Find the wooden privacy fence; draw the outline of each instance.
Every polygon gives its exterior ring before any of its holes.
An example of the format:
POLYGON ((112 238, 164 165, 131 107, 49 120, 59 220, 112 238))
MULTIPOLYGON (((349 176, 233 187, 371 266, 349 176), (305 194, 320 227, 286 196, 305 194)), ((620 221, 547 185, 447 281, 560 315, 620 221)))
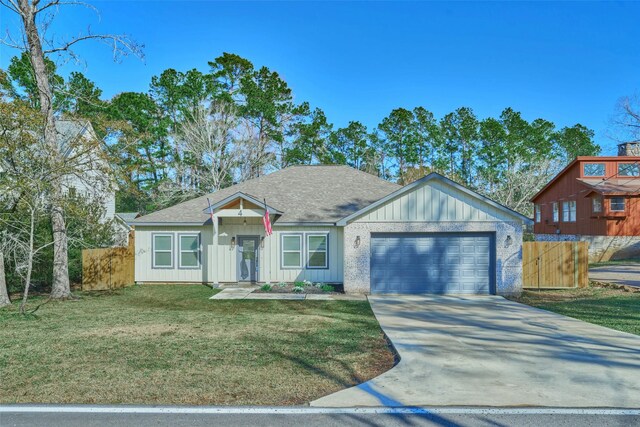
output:
POLYGON ((523 242, 523 288, 550 289, 584 287, 588 286, 588 242, 523 242))
POLYGON ((119 247, 95 249, 86 249, 82 251, 82 290, 109 290, 121 288, 134 283, 134 234, 130 233, 128 247, 119 247))

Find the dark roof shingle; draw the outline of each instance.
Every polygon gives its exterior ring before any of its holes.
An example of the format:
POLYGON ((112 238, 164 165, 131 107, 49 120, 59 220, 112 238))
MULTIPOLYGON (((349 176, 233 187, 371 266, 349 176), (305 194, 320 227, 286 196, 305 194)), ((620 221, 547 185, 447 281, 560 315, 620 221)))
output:
POLYGON ((214 193, 196 198, 133 220, 131 225, 147 223, 204 223, 210 218, 206 212, 208 197, 213 204, 239 192, 246 194, 260 200, 266 199, 267 204, 283 212, 283 216, 277 220, 281 223, 333 223, 397 190, 401 186, 347 166, 294 166, 223 189, 214 193))

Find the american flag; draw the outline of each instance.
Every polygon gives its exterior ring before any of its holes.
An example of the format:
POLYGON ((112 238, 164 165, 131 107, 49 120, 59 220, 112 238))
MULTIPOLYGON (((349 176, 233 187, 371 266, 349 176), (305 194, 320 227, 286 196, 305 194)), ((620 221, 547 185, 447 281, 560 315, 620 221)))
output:
POLYGON ((264 201, 265 209, 265 213, 262 220, 265 228, 265 234, 268 236, 272 235, 272 228, 270 220, 270 213, 267 206, 266 202, 266 198, 264 201))

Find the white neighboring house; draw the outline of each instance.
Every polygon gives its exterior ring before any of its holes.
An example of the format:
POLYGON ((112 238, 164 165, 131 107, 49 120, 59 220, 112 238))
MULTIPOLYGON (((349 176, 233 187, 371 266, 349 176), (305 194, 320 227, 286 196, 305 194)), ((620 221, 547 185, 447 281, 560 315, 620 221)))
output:
POLYGON ((115 212, 115 220, 114 224, 116 236, 116 242, 121 246, 129 246, 129 236, 133 229, 131 225, 132 220, 133 221, 142 215, 138 212, 115 212))
MULTIPOLYGON (((93 150, 88 150, 75 160, 80 163, 79 169, 85 169, 80 173, 69 174, 62 179, 62 191, 66 194, 72 192, 101 204, 103 209, 103 221, 113 220, 115 216, 115 195, 116 187, 112 177, 105 171, 110 170, 103 160, 100 154, 93 150)), ((66 158, 77 156, 76 150, 78 146, 77 142, 79 138, 96 141, 98 139, 89 121, 58 119, 56 123, 56 130, 58 137, 58 144, 61 154, 66 158)))

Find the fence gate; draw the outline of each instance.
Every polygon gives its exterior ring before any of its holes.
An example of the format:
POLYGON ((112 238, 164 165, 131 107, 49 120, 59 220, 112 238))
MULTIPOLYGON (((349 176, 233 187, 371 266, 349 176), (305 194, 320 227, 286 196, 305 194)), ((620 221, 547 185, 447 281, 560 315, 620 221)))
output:
POLYGON ((588 242, 523 242, 523 287, 529 289, 555 289, 584 287, 588 286, 588 242))
POLYGON ((121 288, 134 283, 134 235, 132 231, 129 237, 129 243, 128 247, 119 247, 95 249, 86 249, 82 251, 82 290, 108 290, 121 288))

